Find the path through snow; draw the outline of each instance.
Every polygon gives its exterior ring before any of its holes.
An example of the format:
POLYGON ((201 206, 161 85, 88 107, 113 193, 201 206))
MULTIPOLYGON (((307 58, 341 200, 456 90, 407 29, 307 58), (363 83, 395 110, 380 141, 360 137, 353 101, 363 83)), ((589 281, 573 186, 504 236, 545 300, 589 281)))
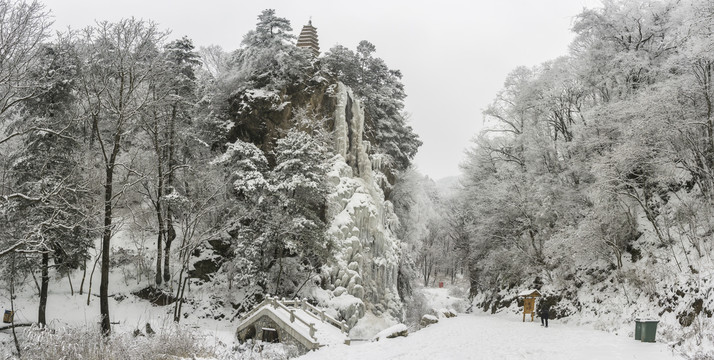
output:
POLYGON ((349 346, 343 345, 326 348, 305 355, 299 360, 402 359, 454 360, 473 359, 530 359, 566 360, 583 359, 637 359, 658 360, 683 358, 673 354, 666 344, 658 343, 643 343, 630 338, 581 327, 561 324, 557 321, 552 321, 549 328, 542 328, 538 322, 521 322, 518 316, 508 315, 472 315, 460 314, 457 318, 443 319, 438 323, 411 334, 405 338, 387 339, 376 342, 349 346))

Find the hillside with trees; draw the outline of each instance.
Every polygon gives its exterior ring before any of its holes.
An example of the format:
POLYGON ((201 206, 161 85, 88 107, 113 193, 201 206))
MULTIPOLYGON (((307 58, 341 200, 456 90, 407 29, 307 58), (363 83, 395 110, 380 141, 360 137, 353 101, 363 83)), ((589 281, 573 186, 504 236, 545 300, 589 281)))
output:
POLYGON ((492 311, 511 306, 518 288, 538 288, 546 291, 558 317, 589 313, 602 328, 614 329, 626 321, 649 315, 659 319, 669 342, 686 343, 692 350, 712 341, 712 229, 712 165, 714 161, 714 116, 712 112, 713 36, 711 30, 714 8, 708 1, 649 2, 605 1, 602 8, 583 10, 573 22, 574 39, 567 55, 536 66, 515 68, 505 80, 503 88, 483 114, 490 128, 478 135, 463 167, 462 212, 469 219, 467 225, 471 292, 483 309, 492 311))
POLYGON ((236 318, 267 296, 308 296, 317 289, 329 299, 345 273, 353 280, 343 284, 353 305, 340 316, 354 324, 365 311, 388 311, 397 317, 403 310, 396 289, 399 241, 379 219, 394 217, 387 197, 421 144, 402 114, 405 95, 400 74, 374 55, 375 47, 364 40, 356 53, 338 45, 318 59, 310 50, 296 47, 290 22, 270 8, 259 14, 255 29, 245 35, 240 48, 228 53, 215 46, 197 49, 189 38, 172 39, 152 21, 132 19, 98 23, 90 28, 50 35, 50 14, 40 2, 1 1, 0 7, 3 25, 0 56, 2 177, 0 256, 10 295, 36 287, 40 296, 37 323, 45 326, 48 284, 66 276, 74 296, 87 296, 87 305, 98 291, 102 335, 109 336, 112 330, 112 307, 117 299, 109 275, 126 265, 124 281, 135 280, 141 292, 170 299, 176 323, 194 306, 191 287, 204 285, 221 294, 214 299, 236 318), (345 212, 364 211, 376 222, 359 237, 366 244, 378 239, 389 253, 390 273, 371 274, 366 260, 339 259, 345 242, 332 218, 345 212), (386 276, 395 280, 387 289, 390 301, 364 293, 363 286, 375 290, 386 276), (366 204, 342 209, 340 204, 364 193, 371 194, 366 204), (347 124, 335 124, 338 106, 346 107, 347 124), (129 249, 115 243, 117 238, 135 238, 136 246, 129 249), (349 143, 342 153, 334 143, 349 143), (78 272, 82 274, 79 285, 71 281, 78 272), (334 135, 340 125, 346 134, 334 135))

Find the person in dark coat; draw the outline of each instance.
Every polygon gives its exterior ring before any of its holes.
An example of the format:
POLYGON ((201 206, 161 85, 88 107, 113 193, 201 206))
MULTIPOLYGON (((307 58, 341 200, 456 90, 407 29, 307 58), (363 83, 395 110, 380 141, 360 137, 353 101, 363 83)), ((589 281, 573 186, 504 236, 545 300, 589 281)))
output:
POLYGON ((549 307, 547 304, 543 304, 541 308, 540 316, 541 318, 541 326, 545 326, 547 329, 548 325, 549 311, 549 307))

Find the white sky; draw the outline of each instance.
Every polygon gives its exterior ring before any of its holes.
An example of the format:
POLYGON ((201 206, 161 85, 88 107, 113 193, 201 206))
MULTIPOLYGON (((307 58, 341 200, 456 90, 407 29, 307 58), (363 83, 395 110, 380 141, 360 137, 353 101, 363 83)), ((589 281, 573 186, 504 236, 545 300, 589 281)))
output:
POLYGON ((573 19, 583 8, 599 6, 598 0, 445 0, 435 1, 413 0, 361 0, 352 2, 332 0, 202 0, 43 0, 54 16, 56 29, 87 27, 97 20, 113 21, 130 16, 156 21, 163 29, 172 29, 172 39, 187 35, 197 47, 216 44, 228 51, 238 48, 243 35, 255 26, 257 15, 265 8, 275 8, 278 16, 290 19, 296 36, 311 17, 317 29, 322 52, 339 43, 354 50, 360 40, 368 40, 377 47, 376 56, 383 58, 390 68, 402 70, 407 96, 406 111, 411 114, 410 123, 424 143, 414 161, 421 172, 435 179, 460 174, 458 164, 464 160, 464 151, 483 126, 481 111, 492 101, 508 73, 518 65, 533 66, 565 54, 573 36, 570 31, 573 19))

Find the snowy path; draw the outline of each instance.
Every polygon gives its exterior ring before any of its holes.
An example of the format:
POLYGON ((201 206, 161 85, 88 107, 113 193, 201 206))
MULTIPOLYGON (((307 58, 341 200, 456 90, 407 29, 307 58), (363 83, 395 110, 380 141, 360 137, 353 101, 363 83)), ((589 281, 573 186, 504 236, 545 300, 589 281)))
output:
POLYGON ((539 323, 521 322, 517 316, 498 315, 494 316, 462 314, 455 318, 449 319, 441 319, 439 323, 411 334, 405 338, 387 339, 382 341, 349 346, 341 345, 306 354, 300 360, 401 359, 455 360, 470 359, 546 359, 550 360, 597 359, 645 359, 650 360, 683 359, 674 355, 664 343, 644 343, 622 336, 618 336, 604 332, 552 322, 549 328, 542 328, 539 323))

